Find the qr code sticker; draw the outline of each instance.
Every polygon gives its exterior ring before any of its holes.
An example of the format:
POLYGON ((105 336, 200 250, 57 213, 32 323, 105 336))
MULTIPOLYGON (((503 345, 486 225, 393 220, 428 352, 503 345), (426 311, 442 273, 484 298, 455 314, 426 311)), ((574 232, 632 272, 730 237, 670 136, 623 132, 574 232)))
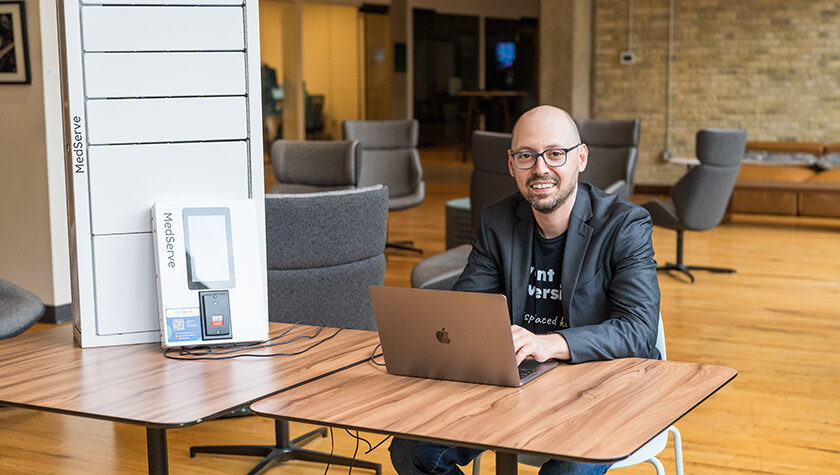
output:
POLYGON ((172 322, 172 327, 174 331, 181 331, 185 330, 185 323, 184 319, 173 319, 172 322))

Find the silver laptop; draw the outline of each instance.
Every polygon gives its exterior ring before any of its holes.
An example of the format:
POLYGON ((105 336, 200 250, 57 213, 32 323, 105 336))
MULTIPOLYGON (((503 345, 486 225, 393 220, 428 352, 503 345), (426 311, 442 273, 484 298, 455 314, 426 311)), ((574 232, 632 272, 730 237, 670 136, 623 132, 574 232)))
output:
POLYGON ((375 286, 370 286, 370 294, 387 371, 393 374, 509 386, 521 386, 556 366, 557 362, 552 360, 542 363, 527 358, 517 369, 506 297, 496 294, 375 286))

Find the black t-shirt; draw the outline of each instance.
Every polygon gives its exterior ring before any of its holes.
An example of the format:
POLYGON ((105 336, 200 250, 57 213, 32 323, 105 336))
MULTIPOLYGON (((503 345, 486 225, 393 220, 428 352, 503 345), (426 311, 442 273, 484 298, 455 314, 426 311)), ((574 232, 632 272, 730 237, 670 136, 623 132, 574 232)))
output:
POLYGON ((545 334, 569 327, 563 312, 562 301, 562 288, 560 278, 566 238, 566 233, 551 239, 544 239, 536 229, 534 235, 532 262, 530 268, 527 298, 523 315, 519 315, 514 323, 536 334, 545 334))

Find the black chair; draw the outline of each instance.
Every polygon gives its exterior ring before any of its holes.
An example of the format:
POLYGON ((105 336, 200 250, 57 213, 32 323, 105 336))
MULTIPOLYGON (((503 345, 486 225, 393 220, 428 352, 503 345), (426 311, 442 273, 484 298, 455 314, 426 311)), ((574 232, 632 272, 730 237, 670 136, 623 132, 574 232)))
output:
POLYGON ((305 103, 305 131, 307 139, 319 139, 323 138, 324 127, 324 107, 325 95, 307 95, 305 103))
POLYGON ((44 305, 38 297, 24 289, 4 279, 0 279, 0 340, 13 337, 25 331, 41 318, 45 310, 44 305))
MULTIPOLYGON (((267 194, 265 198, 267 260, 268 270, 268 308, 270 321, 370 330, 376 329, 368 291, 369 285, 383 285, 385 272, 385 248, 388 206, 388 194, 383 185, 344 191, 303 194, 267 194)), ((257 456, 264 459, 249 473, 256 474, 273 461, 301 460, 370 469, 381 475, 381 464, 303 449, 300 445, 319 435, 325 438, 327 429, 322 427, 290 440, 288 421, 275 420, 275 444, 266 446, 213 446, 191 447, 190 453, 192 457, 199 453, 257 456)))
POLYGON ((693 284, 694 278, 690 270, 699 270, 717 273, 734 273, 735 269, 685 265, 683 261, 683 230, 703 231, 714 228, 720 223, 724 215, 738 175, 745 150, 747 131, 743 129, 702 129, 696 135, 696 153, 701 165, 694 167, 672 187, 670 193, 671 199, 664 202, 656 200, 642 204, 650 213, 654 224, 677 231, 677 250, 676 263, 667 263, 656 270, 675 270, 686 274, 693 284))

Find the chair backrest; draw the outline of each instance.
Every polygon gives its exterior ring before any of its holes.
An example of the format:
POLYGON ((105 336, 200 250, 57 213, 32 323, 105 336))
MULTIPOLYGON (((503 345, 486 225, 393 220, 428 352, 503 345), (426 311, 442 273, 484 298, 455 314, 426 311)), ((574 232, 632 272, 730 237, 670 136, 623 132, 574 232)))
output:
POLYGON ((271 146, 271 160, 273 171, 278 183, 270 189, 268 193, 302 193, 356 188, 358 183, 360 162, 359 147, 358 141, 311 141, 277 140, 271 146))
POLYGON ((415 120, 385 120, 381 121, 343 121, 343 132, 345 140, 356 140, 360 142, 361 156, 359 186, 369 186, 377 184, 387 185, 391 200, 391 208, 396 209, 419 205, 424 200, 425 190, 422 180, 422 169, 417 148, 419 132, 419 122, 415 120), (395 201, 399 198, 407 198, 407 200, 395 201))
POLYGON ((385 261, 384 251, 386 239, 388 200, 386 188, 380 186, 343 191, 304 194, 266 195, 265 200, 269 319, 273 321, 372 330, 376 328, 368 292, 369 285, 382 285, 384 281, 385 261))
POLYGON ((472 151, 474 167, 470 180, 470 197, 471 217, 473 229, 479 229, 482 208, 488 204, 518 191, 515 180, 509 175, 507 152, 511 145, 511 134, 494 132, 474 131, 472 137, 472 151))
POLYGON ((600 188, 605 189, 622 179, 628 185, 618 194, 627 199, 633 194, 635 173, 638 157, 638 146, 640 138, 640 120, 580 119, 576 121, 578 126, 582 142, 588 145, 590 153, 587 167, 580 177, 580 181, 589 183, 600 188))
POLYGON ((696 153, 701 165, 694 167, 673 186, 670 194, 681 222, 687 229, 696 230, 710 229, 718 225, 723 217, 738 175, 745 149, 747 133, 746 129, 701 129, 696 135, 696 153))
POLYGON ((10 338, 24 332, 44 315, 45 308, 40 299, 30 292, 4 279, 0 279, 0 339, 10 338))

